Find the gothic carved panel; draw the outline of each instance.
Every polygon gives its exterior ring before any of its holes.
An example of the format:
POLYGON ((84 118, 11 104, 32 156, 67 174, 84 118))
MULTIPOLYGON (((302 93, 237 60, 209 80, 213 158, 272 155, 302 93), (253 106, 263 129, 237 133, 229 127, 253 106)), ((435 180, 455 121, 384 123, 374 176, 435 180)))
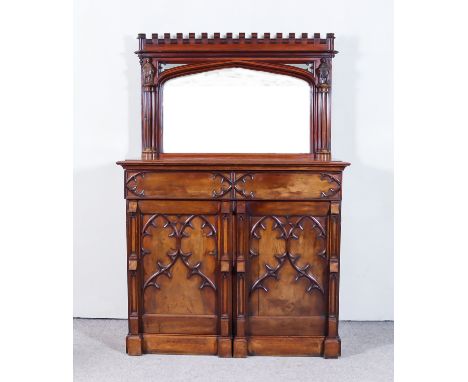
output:
POLYGON ((139 186, 138 178, 144 178, 146 172, 145 171, 141 171, 134 174, 133 174, 126 179, 125 186, 126 190, 132 194, 138 197, 144 197, 145 195, 145 191, 144 189, 140 189, 139 186))
POLYGON ((219 189, 214 189, 212 192, 212 198, 219 198, 224 196, 230 194, 234 197, 237 195, 241 196, 241 198, 249 199, 253 199, 255 197, 255 193, 253 191, 247 192, 245 188, 245 184, 249 181, 254 181, 254 175, 250 173, 241 174, 237 174, 232 172, 228 175, 216 172, 211 176, 215 179, 219 179, 220 183, 219 189))
POLYGON ((272 254, 277 264, 273 265, 267 262, 263 265, 265 269, 263 274, 252 282, 250 289, 250 295, 258 289, 268 292, 269 290, 265 284, 266 279, 272 279, 279 280, 281 271, 288 262, 295 271, 295 281, 302 279, 308 280, 306 291, 310 294, 313 290, 317 290, 324 295, 324 289, 312 272, 312 265, 309 263, 298 264, 302 256, 298 251, 304 250, 306 248, 300 245, 293 249, 293 241, 299 241, 304 232, 306 222, 310 221, 312 230, 314 230, 316 238, 320 243, 320 250, 314 254, 326 261, 326 232, 319 220, 312 216, 265 216, 259 218, 252 226, 250 232, 250 246, 249 253, 251 258, 259 256, 259 251, 252 244, 252 242, 262 240, 261 231, 267 229, 266 223, 269 219, 272 223, 272 230, 276 230, 278 234, 277 239, 284 243, 274 246, 280 249, 280 253, 272 254))
POLYGON ((321 180, 327 180, 331 185, 335 184, 335 186, 330 187, 328 191, 324 192, 324 191, 321 192, 321 196, 322 198, 326 198, 331 197, 337 194, 341 189, 341 184, 340 180, 336 177, 330 174, 326 173, 321 173, 320 176, 321 180))
MULTIPOLYGON (((173 249, 166 253, 167 259, 167 263, 160 260, 156 260, 156 270, 144 280, 143 289, 153 287, 160 290, 160 285, 157 280, 162 276, 172 279, 172 270, 178 261, 187 269, 187 279, 197 275, 201 280, 200 289, 207 287, 216 291, 216 286, 213 280, 202 271, 203 265, 203 261, 191 262, 192 252, 184 251, 184 241, 189 240, 191 236, 190 231, 195 231, 194 221, 199 220, 201 224, 199 228, 204 234, 205 238, 211 238, 216 243, 217 232, 215 226, 210 222, 206 216, 202 215, 172 216, 161 214, 153 214, 146 222, 142 230, 142 243, 145 237, 152 237, 152 228, 158 228, 157 221, 159 221, 163 228, 168 230, 168 237, 172 239, 172 243, 173 249)), ((151 251, 143 246, 141 250, 142 257, 148 255, 151 251)), ((216 247, 212 250, 205 253, 216 258, 217 254, 216 247)))

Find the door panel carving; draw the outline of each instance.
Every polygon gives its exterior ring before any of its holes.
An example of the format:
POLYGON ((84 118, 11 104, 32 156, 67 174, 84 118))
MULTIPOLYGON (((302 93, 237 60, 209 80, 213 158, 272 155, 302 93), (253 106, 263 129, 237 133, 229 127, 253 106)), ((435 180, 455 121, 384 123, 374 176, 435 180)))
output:
POLYGON ((261 217, 252 216, 250 220, 251 224, 249 246, 250 268, 250 278, 249 297, 250 311, 252 315, 276 315, 280 316, 295 315, 311 315, 324 314, 325 307, 327 261, 326 246, 326 218, 309 216, 282 216, 270 215, 261 217))
POLYGON ((143 260, 143 289, 145 313, 176 314, 215 314, 216 290, 217 236, 217 215, 176 215, 154 214, 152 215, 143 215, 141 238, 142 245, 141 252, 143 260))

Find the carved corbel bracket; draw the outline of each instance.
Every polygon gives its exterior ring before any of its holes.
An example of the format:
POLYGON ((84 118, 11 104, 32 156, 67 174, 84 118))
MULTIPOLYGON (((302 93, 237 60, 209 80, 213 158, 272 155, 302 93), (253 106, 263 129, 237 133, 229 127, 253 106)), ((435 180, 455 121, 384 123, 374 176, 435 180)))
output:
POLYGON ((151 61, 151 58, 145 57, 147 58, 143 58, 141 62, 142 66, 142 74, 141 78, 143 87, 144 86, 150 86, 154 85, 154 81, 156 72, 156 70, 151 61))
POLYGON ((330 75, 330 60, 326 58, 321 58, 320 63, 316 70, 316 74, 318 82, 319 87, 321 87, 327 89, 331 86, 330 75))

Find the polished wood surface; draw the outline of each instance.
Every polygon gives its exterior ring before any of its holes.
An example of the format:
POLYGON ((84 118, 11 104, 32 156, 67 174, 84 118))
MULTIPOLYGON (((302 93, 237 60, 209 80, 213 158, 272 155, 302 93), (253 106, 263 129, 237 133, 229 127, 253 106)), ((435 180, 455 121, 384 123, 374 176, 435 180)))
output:
POLYGON ((238 199, 275 200, 279 198, 294 200, 334 199, 339 200, 341 193, 341 172, 306 172, 250 171, 196 171, 160 171, 142 170, 126 172, 125 190, 127 199, 141 198, 172 199, 238 199))
POLYGON ((248 39, 243 32, 236 37, 228 33, 224 39, 217 33, 211 38, 204 32, 199 39, 194 33, 185 38, 179 32, 174 39, 168 34, 164 34, 163 38, 154 33, 149 39, 143 34, 138 35, 140 49, 136 52, 140 58, 142 83, 142 159, 159 159, 163 151, 163 86, 166 81, 182 76, 218 69, 236 67, 292 76, 304 80, 311 88, 310 151, 315 160, 331 161, 331 109, 332 59, 335 55, 333 33, 328 33, 323 39, 317 32, 311 39, 306 33, 299 36, 291 33, 286 37, 279 33, 273 36, 266 32, 262 38, 255 33, 248 39), (290 64, 306 64, 308 69, 303 69, 290 64), (165 67, 170 64, 183 64, 175 67, 165 67))
POLYGON ((343 172, 349 163, 332 160, 330 126, 331 60, 335 55, 333 34, 327 34, 326 38, 288 35, 246 37, 241 33, 239 37, 202 34, 200 38, 193 35, 138 36, 142 81, 142 159, 117 162, 124 170, 123 190, 127 205, 127 266, 129 333, 127 337, 127 354, 134 355, 149 353, 193 354, 216 354, 222 357, 243 357, 255 355, 277 355, 338 357, 341 353, 341 342, 338 331, 341 209, 343 172), (311 87, 311 133, 310 152, 303 154, 167 154, 163 152, 162 105, 162 88, 165 81, 179 76, 225 67, 241 67, 294 76, 305 80, 311 87), (288 65, 307 62, 309 70, 288 65), (183 65, 164 69, 165 64, 181 63, 183 65))

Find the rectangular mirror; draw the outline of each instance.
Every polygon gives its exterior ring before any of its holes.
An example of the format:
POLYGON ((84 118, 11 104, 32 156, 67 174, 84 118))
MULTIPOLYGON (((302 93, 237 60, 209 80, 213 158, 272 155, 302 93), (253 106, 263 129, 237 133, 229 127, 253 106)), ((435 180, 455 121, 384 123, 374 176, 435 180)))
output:
POLYGON ((308 83, 295 77, 241 68, 224 68, 183 76, 168 80, 163 86, 163 113, 164 153, 310 153, 311 89, 308 83))

